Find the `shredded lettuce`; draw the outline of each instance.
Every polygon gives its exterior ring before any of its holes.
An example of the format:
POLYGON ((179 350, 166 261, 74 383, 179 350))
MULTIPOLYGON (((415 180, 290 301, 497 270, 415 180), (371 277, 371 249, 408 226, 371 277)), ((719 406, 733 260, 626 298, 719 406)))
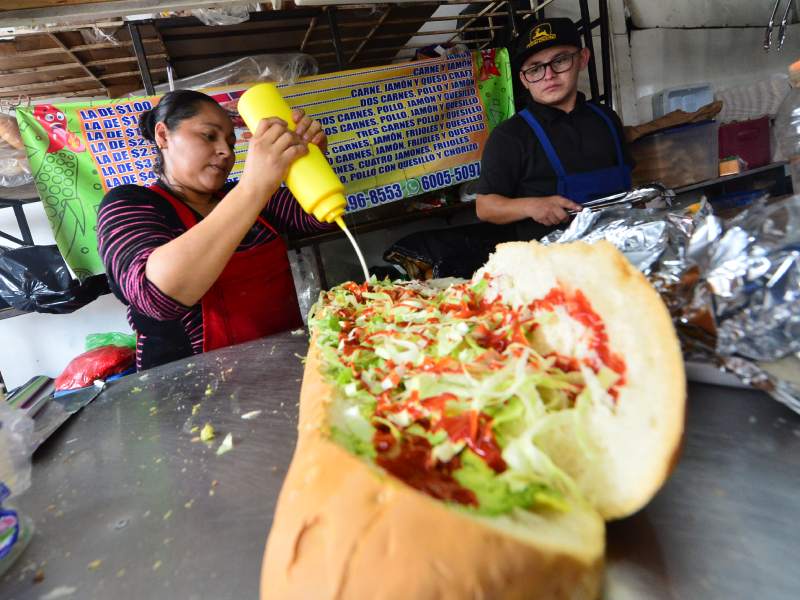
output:
POLYGON ((339 410, 333 410, 330 426, 331 439, 355 455, 374 460, 376 453, 372 441, 375 430, 356 405, 339 410))
POLYGON ((520 510, 567 510, 571 499, 580 495, 575 483, 541 447, 551 432, 563 431, 575 439, 588 459, 598 453, 587 432, 592 407, 600 403, 613 404, 609 391, 621 376, 604 365, 596 371, 584 365, 571 372, 558 367, 556 356, 539 354, 533 344, 533 330, 557 318, 552 312, 515 310, 500 302, 492 279, 482 278, 440 289, 413 282, 371 281, 364 285, 344 284, 322 294, 310 320, 320 350, 324 377, 333 384, 335 395, 328 415, 332 439, 356 455, 373 462, 378 456, 373 442, 378 427, 390 432, 399 443, 408 435, 423 437, 431 446, 431 460, 444 465, 459 457, 452 475, 462 487, 474 493, 479 505, 470 509, 490 516, 520 510), (460 438, 451 439, 446 431, 432 426, 440 419, 461 415, 469 410, 485 416, 506 467, 497 473, 460 438), (423 401, 440 398, 444 393, 450 396, 432 407, 423 401))
POLYGON ((568 506, 564 496, 545 484, 529 483, 514 486, 515 481, 504 473, 496 474, 483 460, 467 448, 460 455, 462 467, 453 473, 454 478, 463 486, 473 492, 477 497, 480 514, 493 515, 505 514, 516 508, 528 509, 535 506, 552 508, 558 510, 566 510, 568 506))

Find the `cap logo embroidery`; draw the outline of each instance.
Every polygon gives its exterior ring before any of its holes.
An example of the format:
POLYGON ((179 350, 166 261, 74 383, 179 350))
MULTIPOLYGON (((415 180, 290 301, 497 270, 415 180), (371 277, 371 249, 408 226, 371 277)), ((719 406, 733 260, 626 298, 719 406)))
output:
POLYGON ((557 39, 556 35, 552 33, 551 23, 544 23, 535 27, 531 32, 529 44, 527 44, 527 48, 530 48, 538 44, 557 39))

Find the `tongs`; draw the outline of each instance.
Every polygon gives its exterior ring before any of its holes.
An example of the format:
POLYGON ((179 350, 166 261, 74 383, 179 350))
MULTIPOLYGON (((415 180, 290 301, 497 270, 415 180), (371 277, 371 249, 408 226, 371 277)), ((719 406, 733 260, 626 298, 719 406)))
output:
POLYGON ((567 211, 570 214, 577 214, 585 209, 589 209, 593 212, 610 207, 620 205, 648 202, 657 198, 669 196, 673 194, 661 186, 653 186, 637 188, 632 190, 592 200, 582 204, 580 209, 567 211))
MULTIPOLYGON (((774 29, 775 21, 780 5, 781 0, 776 0, 767 26, 765 30, 765 35, 763 47, 766 52, 769 52, 772 46, 772 33, 774 29)), ((787 0, 787 2, 779 28, 778 37, 778 43, 777 50, 781 52, 785 40, 789 16, 790 10, 794 0, 787 0)))

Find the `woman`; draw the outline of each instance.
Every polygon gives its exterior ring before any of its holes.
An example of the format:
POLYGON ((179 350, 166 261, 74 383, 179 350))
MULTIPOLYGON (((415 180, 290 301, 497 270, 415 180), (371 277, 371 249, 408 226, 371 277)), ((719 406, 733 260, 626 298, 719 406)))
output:
POLYGON ((302 324, 286 250, 279 233, 312 231, 328 227, 305 213, 288 190, 280 186, 291 163, 307 152, 307 143, 315 143, 325 150, 326 138, 319 123, 295 110, 295 132, 290 131, 281 119, 263 119, 250 140, 244 171, 236 186, 225 185, 234 163, 234 127, 228 115, 212 98, 196 91, 178 90, 164 95, 156 107, 140 116, 140 131, 158 147, 157 183, 148 187, 129 185, 114 188, 104 197, 98 212, 98 245, 114 294, 128 306, 128 319, 137 336, 137 369, 145 369, 191 355, 300 326, 302 324))

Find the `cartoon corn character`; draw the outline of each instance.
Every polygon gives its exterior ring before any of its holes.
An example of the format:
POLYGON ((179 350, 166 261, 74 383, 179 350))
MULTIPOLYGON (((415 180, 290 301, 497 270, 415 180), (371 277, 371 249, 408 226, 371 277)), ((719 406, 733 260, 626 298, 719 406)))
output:
POLYGON ((35 107, 33 113, 34 118, 42 125, 49 138, 50 143, 47 149, 47 153, 54 153, 64 148, 76 153, 85 151, 85 147, 80 137, 69 131, 66 126, 66 116, 58 109, 54 105, 44 104, 35 107))

